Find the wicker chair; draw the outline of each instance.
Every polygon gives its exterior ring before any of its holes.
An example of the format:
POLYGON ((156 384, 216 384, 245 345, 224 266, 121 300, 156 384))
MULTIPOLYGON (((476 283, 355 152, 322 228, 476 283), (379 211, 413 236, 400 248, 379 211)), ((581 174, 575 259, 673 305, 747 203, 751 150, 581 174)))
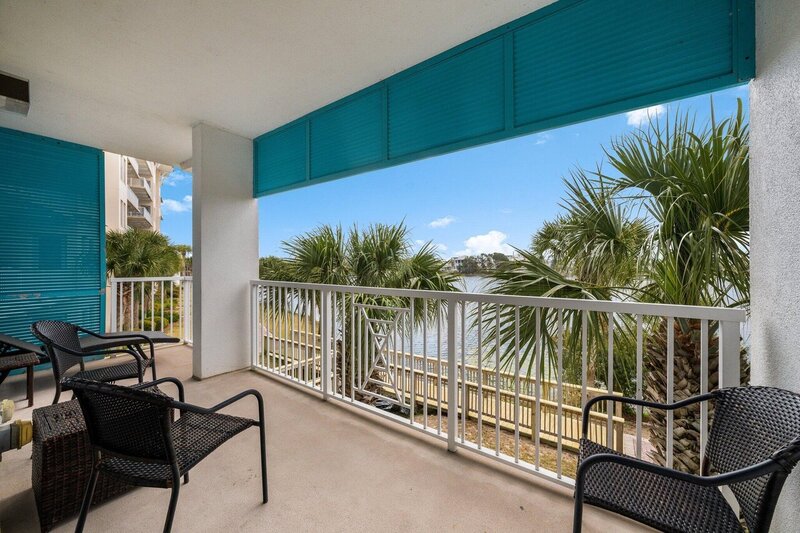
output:
POLYGON ((136 378, 142 383, 145 369, 151 367, 155 379, 155 352, 153 342, 141 334, 142 342, 148 342, 150 346, 150 357, 143 357, 140 352, 124 347, 96 350, 84 350, 81 346, 80 333, 101 339, 115 340, 110 336, 101 335, 81 327, 67 322, 46 320, 34 323, 31 327, 32 333, 43 342, 46 352, 52 363, 56 389, 53 404, 58 403, 62 390, 69 390, 63 383, 64 374, 71 368, 77 365, 81 368, 74 376, 101 382, 112 382, 124 379, 136 378), (134 360, 126 363, 112 364, 89 370, 85 370, 84 364, 87 357, 125 354, 132 356, 134 360))
POLYGON ((610 510, 664 531, 681 532, 745 531, 739 518, 723 496, 720 487, 728 487, 738 503, 744 523, 751 533, 767 532, 785 479, 800 459, 800 395, 780 389, 764 387, 738 387, 722 389, 668 405, 605 395, 591 399, 583 409, 583 431, 575 490, 574 533, 581 530, 582 508, 584 502, 610 510), (587 439, 588 416, 593 403, 613 400, 644 407, 674 411, 698 402, 715 401, 715 410, 701 469, 702 475, 688 474, 623 455, 587 439))
POLYGON ((258 427, 260 434, 260 453, 263 503, 268 501, 263 397, 256 390, 247 390, 210 408, 204 408, 185 403, 182 383, 175 378, 166 378, 129 387, 100 383, 78 378, 68 378, 66 382, 76 395, 82 409, 94 455, 92 471, 75 532, 83 529, 97 479, 100 472, 136 486, 171 488, 171 495, 164 531, 170 532, 178 499, 181 476, 188 483, 188 471, 222 444, 247 428, 258 427), (220 414, 219 410, 247 396, 254 396, 258 403, 258 420, 220 414), (179 402, 153 389, 157 385, 170 381, 179 388, 179 402), (180 411, 180 417, 175 420, 175 411, 180 411))

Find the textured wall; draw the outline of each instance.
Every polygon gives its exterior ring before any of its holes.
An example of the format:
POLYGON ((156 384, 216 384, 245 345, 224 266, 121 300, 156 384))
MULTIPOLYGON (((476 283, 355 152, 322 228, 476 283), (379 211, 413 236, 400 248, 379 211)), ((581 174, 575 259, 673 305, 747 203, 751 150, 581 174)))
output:
POLYGON ((201 123, 193 127, 193 375, 202 378, 247 367, 250 363, 250 304, 249 281, 258 277, 258 218, 257 203, 252 197, 252 140, 201 123))
MULTIPOLYGON (((757 53, 756 57, 757 75, 751 86, 751 241, 753 383, 772 385, 800 392, 800 3, 795 0, 759 0, 757 4, 756 29, 757 53)), ((773 530, 783 532, 796 531, 800 520, 800 475, 796 471, 790 478, 778 508, 773 530)))

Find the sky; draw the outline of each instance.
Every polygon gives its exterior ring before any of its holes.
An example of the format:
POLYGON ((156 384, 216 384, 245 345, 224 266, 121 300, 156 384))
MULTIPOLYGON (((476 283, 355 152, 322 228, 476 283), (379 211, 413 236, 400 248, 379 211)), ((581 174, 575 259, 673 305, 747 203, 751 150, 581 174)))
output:
MULTIPOLYGON (((592 170, 604 162, 603 146, 647 122, 648 118, 672 116, 678 109, 695 113, 698 124, 704 124, 710 116, 710 97, 704 95, 465 150, 264 197, 259 199, 259 252, 261 256, 282 254, 282 242, 324 224, 365 227, 372 223, 407 223, 416 247, 427 241, 434 243, 443 258, 493 252, 512 253, 513 247, 528 248, 532 236, 544 221, 554 218, 561 210, 559 204, 564 193, 563 178, 578 166, 592 170)), ((191 173, 175 170, 165 178, 162 186, 163 212, 162 231, 175 243, 191 244, 191 173)), ((745 85, 713 93, 716 117, 726 117, 735 112, 737 98, 743 99, 747 110, 748 91, 745 85)))

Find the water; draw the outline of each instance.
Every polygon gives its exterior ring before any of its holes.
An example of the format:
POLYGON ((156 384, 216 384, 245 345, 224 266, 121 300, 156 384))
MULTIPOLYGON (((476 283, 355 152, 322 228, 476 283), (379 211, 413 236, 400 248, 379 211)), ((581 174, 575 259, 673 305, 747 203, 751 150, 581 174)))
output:
MULTIPOLYGON (((441 330, 437 325, 436 320, 429 320, 427 331, 427 343, 422 326, 415 327, 414 336, 414 353, 419 356, 426 352, 427 357, 437 359, 440 349, 443 362, 447 360, 448 345, 447 340, 447 318, 444 311, 441 315, 441 330)), ((466 337, 464 341, 467 364, 477 364, 478 340, 477 329, 470 329, 471 321, 468 314, 476 307, 472 304, 467 311, 466 337)), ((459 289, 468 293, 487 293, 493 282, 490 278, 479 276, 463 276, 459 284, 459 289)), ((460 337, 461 327, 460 313, 457 317, 457 351, 460 360, 461 341, 460 337)), ((481 366, 493 368, 494 362, 484 360, 481 366)), ((483 337, 487 337, 485 331, 483 337)))

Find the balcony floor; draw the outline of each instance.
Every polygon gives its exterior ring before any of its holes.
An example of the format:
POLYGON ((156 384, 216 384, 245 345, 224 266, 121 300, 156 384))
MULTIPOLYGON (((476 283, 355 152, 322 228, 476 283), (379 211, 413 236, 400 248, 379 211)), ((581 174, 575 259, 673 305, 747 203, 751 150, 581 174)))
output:
MULTIPOLYGON (((182 346, 157 351, 159 376, 173 375, 185 382, 187 401, 208 406, 249 387, 261 390, 266 402, 270 502, 261 505, 257 431, 250 430, 230 441, 193 469, 190 484, 182 486, 173 531, 350 531, 363 528, 391 531, 571 531, 572 491, 463 451, 447 453, 444 443, 376 417, 322 401, 317 397, 249 371, 232 373, 201 381, 191 380, 191 348, 182 346)), ((170 492, 161 489, 140 488, 91 510, 87 522, 86 531, 158 531, 162 528, 170 492)), ((5 453, 0 464, 0 529, 5 533, 39 530, 31 482, 31 446, 5 453)), ((637 524, 588 506, 584 514, 584 532, 614 531, 618 533, 647 530, 637 524)), ((52 375, 42 371, 36 375, 36 406, 48 405, 52 398, 52 375)), ((2 397, 24 397, 24 376, 15 376, 2 385, 2 397)), ((232 414, 254 415, 254 402, 247 400, 226 410, 232 414)), ((74 531, 75 520, 61 523, 55 531, 74 531)), ((31 419, 31 409, 20 409, 18 403, 17 418, 31 419)))

